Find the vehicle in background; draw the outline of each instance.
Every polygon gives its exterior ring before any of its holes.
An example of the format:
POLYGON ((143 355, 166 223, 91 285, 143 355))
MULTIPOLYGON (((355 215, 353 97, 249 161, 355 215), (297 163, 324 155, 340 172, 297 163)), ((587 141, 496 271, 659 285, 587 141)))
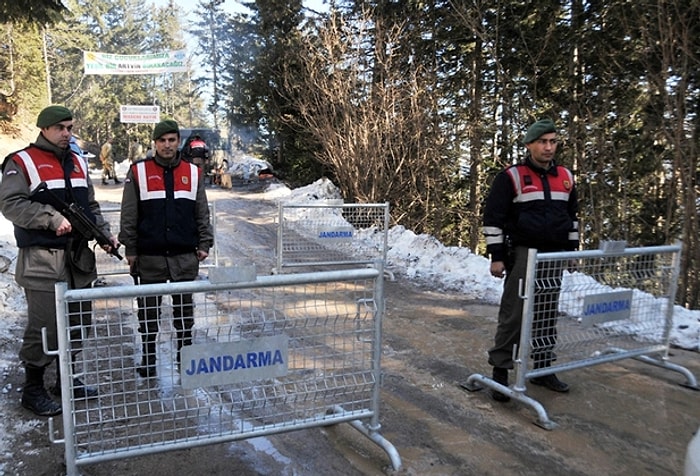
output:
POLYGON ((199 128, 180 128, 180 140, 179 149, 182 153, 191 136, 198 136, 206 143, 209 150, 209 156, 203 165, 203 169, 206 175, 205 178, 207 183, 213 183, 215 170, 221 167, 228 151, 228 144, 222 137, 219 131, 215 129, 199 128))

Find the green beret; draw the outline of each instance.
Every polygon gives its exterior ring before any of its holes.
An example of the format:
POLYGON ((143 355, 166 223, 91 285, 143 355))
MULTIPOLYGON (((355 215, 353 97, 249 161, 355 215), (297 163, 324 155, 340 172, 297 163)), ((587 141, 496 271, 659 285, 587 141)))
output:
POLYGON ((156 124, 155 129, 154 127, 152 138, 156 140, 166 133, 170 133, 174 132, 179 134, 179 127, 176 121, 168 119, 169 120, 164 120, 156 124))
POLYGON ((530 126, 527 132, 523 141, 526 145, 536 140, 544 134, 549 133, 556 133, 556 128, 552 120, 548 119, 543 119, 536 122, 530 126))
POLYGON ((36 125, 40 128, 46 128, 63 121, 72 119, 72 112, 64 106, 53 105, 45 108, 39 113, 36 125))

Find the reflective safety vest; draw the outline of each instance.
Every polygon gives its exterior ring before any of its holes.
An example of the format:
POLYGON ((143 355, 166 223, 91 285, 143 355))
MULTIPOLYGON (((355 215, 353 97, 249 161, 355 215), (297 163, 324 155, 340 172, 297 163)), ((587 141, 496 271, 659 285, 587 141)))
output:
POLYGON ((487 250, 493 261, 504 261, 509 249, 516 245, 545 251, 575 250, 578 246, 578 211, 577 196, 573 174, 566 167, 555 165, 547 170, 534 166, 528 158, 524 163, 510 166, 496 176, 484 208, 483 232, 486 240, 487 250))
POLYGON ((208 149, 206 144, 203 140, 199 139, 193 139, 188 145, 186 151, 186 155, 190 158, 198 157, 199 158, 208 158, 208 149))
POLYGON ((132 173, 139 190, 139 218, 137 228, 137 246, 139 254, 167 256, 196 252, 199 240, 199 235, 195 218, 196 200, 201 172, 199 167, 181 159, 174 167, 163 167, 152 158, 132 164, 132 173))
MULTIPOLYGON (((75 202, 81 207, 88 218, 95 222, 95 218, 90 210, 88 198, 88 166, 84 159, 71 151, 70 157, 63 164, 53 152, 31 146, 16 153, 11 160, 21 168, 29 184, 30 200, 35 202, 52 205, 55 209, 59 206, 51 198, 48 193, 33 193, 43 181, 49 190, 63 201, 69 203, 75 202), (66 188, 66 175, 68 175, 72 192, 69 194, 66 188)), ((18 247, 39 246, 56 249, 65 249, 69 235, 56 236, 55 230, 49 230, 25 229, 15 225, 15 235, 18 247)))
POLYGON ((514 193, 512 200, 517 217, 513 227, 510 231, 514 244, 532 246, 542 250, 567 249, 571 241, 578 241, 577 223, 572 219, 569 209, 569 202, 574 186, 574 177, 570 170, 563 166, 557 165, 546 171, 534 169, 523 163, 506 168, 506 172, 511 179, 514 193))

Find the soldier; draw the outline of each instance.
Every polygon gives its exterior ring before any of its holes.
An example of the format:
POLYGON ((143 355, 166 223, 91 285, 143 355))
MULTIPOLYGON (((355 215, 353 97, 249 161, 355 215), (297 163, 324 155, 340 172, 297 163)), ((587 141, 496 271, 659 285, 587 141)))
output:
MULTIPOLYGON (((65 217, 52 205, 49 193, 34 193, 43 182, 49 190, 64 201, 78 204, 89 218, 111 239, 112 244, 102 246, 108 252, 118 247, 118 242, 112 237, 96 200, 86 161, 69 148, 73 125, 72 112, 63 106, 53 105, 41 110, 36 124, 41 129, 37 140, 24 149, 9 155, 3 164, 3 177, 0 183, 0 202, 3 215, 13 223, 18 249, 15 279, 24 289, 27 303, 27 323, 19 356, 25 368, 26 381, 21 398, 22 406, 41 416, 52 416, 61 413, 62 407, 49 396, 44 386, 44 371, 56 357, 44 354, 42 343, 42 328, 46 328, 49 349, 58 349, 54 284, 65 281, 73 289, 90 287, 97 276, 94 253, 65 217)), ((79 348, 80 326, 89 326, 91 322, 91 302, 79 302, 69 305, 69 319, 71 327, 71 339, 79 348)), ((95 398, 98 390, 84 385, 77 377, 73 382, 73 398, 95 398)), ((61 395, 60 373, 52 390, 53 395, 61 395)), ((75 361, 77 351, 71 356, 75 361)))

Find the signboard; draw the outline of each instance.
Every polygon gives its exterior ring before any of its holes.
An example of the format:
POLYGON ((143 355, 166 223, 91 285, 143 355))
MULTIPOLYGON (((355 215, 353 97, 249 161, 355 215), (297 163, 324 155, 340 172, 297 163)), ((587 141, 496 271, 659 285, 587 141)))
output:
POLYGON ((122 75, 155 74, 178 72, 187 72, 186 57, 185 49, 174 51, 154 54, 132 55, 109 54, 107 53, 84 51, 84 66, 85 74, 122 75))
POLYGON ((288 372, 288 335, 276 335, 232 342, 197 344, 185 346, 181 349, 181 365, 180 374, 182 387, 188 389, 286 376, 288 372))
POLYGON ((329 241, 340 242, 351 241, 353 237, 354 229, 352 226, 339 226, 337 227, 330 227, 318 231, 317 238, 322 241, 329 241))
POLYGON ((160 106, 154 105, 147 106, 127 105, 122 105, 120 108, 120 123, 152 123, 154 124, 160 122, 160 106))
POLYGON ((584 296, 583 309, 581 321, 585 328, 590 328, 597 324, 619 320, 629 319, 631 315, 631 308, 632 304, 633 290, 614 292, 584 296))

